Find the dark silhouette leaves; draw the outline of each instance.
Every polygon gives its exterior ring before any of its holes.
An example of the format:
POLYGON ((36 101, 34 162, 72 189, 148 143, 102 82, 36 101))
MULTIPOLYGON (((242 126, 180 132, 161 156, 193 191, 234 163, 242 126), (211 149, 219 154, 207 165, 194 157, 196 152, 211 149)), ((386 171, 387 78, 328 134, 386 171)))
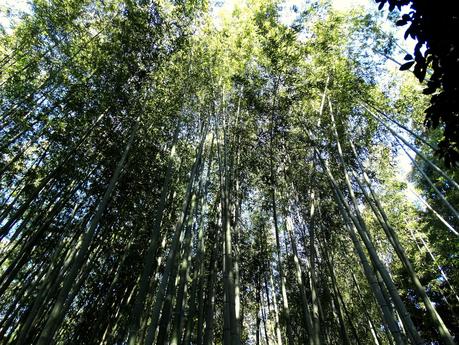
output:
POLYGON ((412 65, 416 62, 414 61, 410 61, 406 63, 402 65, 401 65, 400 69, 401 71, 410 69, 412 65))
MULTIPOLYGON (((459 162, 459 106, 458 102, 459 88, 459 37, 457 33, 459 29, 459 11, 453 1, 439 2, 424 0, 375 0, 379 5, 379 9, 383 8, 387 2, 390 11, 409 5, 411 10, 408 14, 403 14, 400 20, 396 21, 397 26, 409 25, 405 33, 405 39, 409 36, 417 41, 414 51, 414 61, 410 61, 402 65, 400 70, 407 70, 414 65, 414 74, 420 82, 424 81, 429 66, 432 70, 432 74, 428 77, 429 81, 423 93, 432 96, 430 101, 431 105, 425 110, 425 123, 428 128, 443 127, 443 138, 439 140, 437 153, 444 161, 447 166, 456 166, 459 162), (423 47, 427 48, 423 54, 422 50, 423 47)), ((413 55, 407 54, 404 60, 413 60, 413 55)))

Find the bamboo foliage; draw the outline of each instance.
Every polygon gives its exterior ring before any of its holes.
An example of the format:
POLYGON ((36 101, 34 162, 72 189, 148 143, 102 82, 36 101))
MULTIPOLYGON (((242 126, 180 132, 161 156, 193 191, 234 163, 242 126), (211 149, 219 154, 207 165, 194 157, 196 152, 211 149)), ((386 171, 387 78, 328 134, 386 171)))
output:
POLYGON ((432 154, 431 138, 405 121, 413 113, 393 115, 401 98, 390 102, 384 86, 374 82, 379 66, 375 58, 345 53, 354 48, 353 35, 363 35, 369 42, 381 40, 377 31, 362 26, 361 13, 342 15, 320 2, 311 1, 292 25, 284 25, 280 1, 243 1, 230 13, 218 14, 218 6, 199 1, 36 1, 29 14, 11 32, 0 35, 0 122, 0 344, 162 344, 187 345, 398 344, 455 343, 458 331, 457 262, 457 172, 445 169, 432 154), (419 198, 432 213, 406 199, 397 175, 389 167, 398 156, 397 149, 408 151, 419 198))

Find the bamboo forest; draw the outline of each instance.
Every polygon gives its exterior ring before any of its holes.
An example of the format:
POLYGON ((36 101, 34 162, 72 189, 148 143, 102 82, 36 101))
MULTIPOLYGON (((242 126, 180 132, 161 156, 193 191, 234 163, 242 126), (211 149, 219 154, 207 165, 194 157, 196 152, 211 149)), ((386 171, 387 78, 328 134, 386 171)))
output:
POLYGON ((0 5, 0 339, 0 344, 239 345, 350 345, 457 344, 459 337, 459 45, 458 40, 459 16, 452 1, 398 0, 209 0, 1 0, 0 5))

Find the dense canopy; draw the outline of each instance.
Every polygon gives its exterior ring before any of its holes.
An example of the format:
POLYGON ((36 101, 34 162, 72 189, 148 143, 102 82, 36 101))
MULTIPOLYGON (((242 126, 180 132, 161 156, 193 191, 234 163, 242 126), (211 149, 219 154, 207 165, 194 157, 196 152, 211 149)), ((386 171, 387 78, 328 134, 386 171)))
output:
POLYGON ((395 35, 394 15, 371 6, 338 11, 333 1, 309 0, 295 7, 277 0, 249 0, 218 3, 196 0, 32 0, 30 9, 0 34, 0 344, 175 344, 273 345, 366 344, 454 344, 459 336, 459 172, 435 153, 437 143, 444 139, 443 128, 423 129, 423 112, 430 100, 421 93, 414 77, 390 68, 390 63, 404 56, 395 35))

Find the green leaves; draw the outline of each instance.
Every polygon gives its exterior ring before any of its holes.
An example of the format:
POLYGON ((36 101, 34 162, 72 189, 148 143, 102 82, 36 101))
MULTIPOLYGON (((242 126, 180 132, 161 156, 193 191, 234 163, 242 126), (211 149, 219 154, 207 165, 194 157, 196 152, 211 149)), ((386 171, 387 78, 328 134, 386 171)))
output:
MULTIPOLYGON (((258 322, 258 335, 265 331, 268 341, 289 334, 291 344, 308 342, 305 318, 312 296, 308 276, 314 271, 316 305, 321 302, 319 324, 332 343, 341 343, 343 330, 357 335, 363 345, 375 341, 367 326, 369 317, 374 321, 374 331, 382 340, 386 335, 369 284, 362 273, 325 171, 318 157, 326 160, 345 199, 350 196, 338 151, 334 127, 342 144, 343 161, 349 169, 360 169, 359 161, 372 169, 371 182, 389 210, 390 221, 401 231, 417 227, 421 212, 404 200, 403 183, 395 183, 394 154, 390 134, 362 108, 362 100, 373 99, 403 123, 419 109, 412 85, 382 87, 375 82, 383 71, 370 53, 374 46, 389 56, 396 42, 385 43, 376 19, 360 11, 347 15, 335 13, 318 1, 298 15, 294 30, 281 23, 278 1, 238 2, 220 15, 207 13, 205 1, 46 1, 36 1, 33 15, 21 24, 14 36, 0 40, 11 57, 2 71, 0 145, 0 225, 6 240, 1 242, 0 323, 9 326, 0 330, 0 339, 13 343, 33 344, 53 317, 50 311, 64 283, 69 296, 62 325, 55 324, 57 344, 126 343, 131 321, 148 328, 153 317, 169 327, 162 327, 161 337, 198 341, 213 329, 216 343, 221 343, 229 301, 233 315, 240 309, 245 313, 232 323, 244 343, 256 343, 253 327, 258 322), (232 249, 230 270, 223 268, 222 245, 232 249), (92 235, 83 255, 78 254, 89 227, 92 235), (224 283, 239 284, 225 290, 238 295, 224 301, 224 283), (276 202, 277 242, 273 232, 273 194, 276 202), (344 322, 335 319, 336 310, 346 306, 344 322), (173 242, 179 248, 166 268, 173 242), (185 212, 180 209, 185 197, 193 200, 185 212), (283 300, 290 302, 289 324, 286 317, 283 300), (171 287, 158 294, 162 278, 171 287), (105 211, 93 214, 103 198, 105 211), (135 295, 142 289, 139 305, 134 306, 135 295), (274 299, 282 315, 274 316, 274 299), (195 158, 202 139, 202 156, 195 158), (348 327, 349 320, 355 323, 355 331, 348 327), (332 287, 330 276, 334 271, 336 276, 332 287), (332 270, 322 263, 331 260, 332 270), (350 143, 355 143, 357 154, 353 153, 350 143), (236 277, 230 282, 228 270, 236 277), (178 294, 174 282, 180 281, 178 294)), ((354 190, 358 201, 351 212, 361 209, 378 251, 392 271, 399 268, 389 242, 358 189, 354 190)), ((407 53, 403 69, 412 68, 419 79, 426 70, 407 53)), ((411 291, 400 272, 395 278, 403 296, 411 291)), ((404 243, 411 253, 415 247, 402 233, 404 243)), ((393 82, 392 76, 383 75, 383 79, 393 82)))

